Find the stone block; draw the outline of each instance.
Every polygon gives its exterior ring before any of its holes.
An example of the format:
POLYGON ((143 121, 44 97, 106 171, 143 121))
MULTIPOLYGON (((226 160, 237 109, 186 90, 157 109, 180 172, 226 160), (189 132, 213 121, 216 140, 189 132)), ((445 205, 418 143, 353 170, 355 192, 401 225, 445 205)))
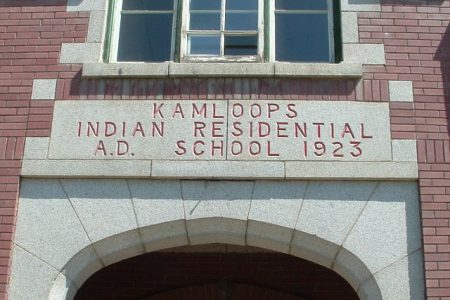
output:
POLYGON ((90 244, 89 240, 66 195, 57 180, 34 180, 26 179, 22 181, 19 203, 18 217, 15 238, 15 242, 21 247, 60 270, 64 267, 68 260, 80 250, 90 244))
POLYGON ((383 44, 344 44, 343 47, 344 57, 344 61, 349 62, 358 62, 364 65, 385 64, 385 53, 383 44))
POLYGON ((175 248, 176 247, 185 246, 189 244, 187 236, 186 222, 185 222, 184 218, 181 220, 173 221, 151 226, 148 226, 140 229, 141 234, 145 248, 145 252, 151 252, 163 249, 175 248))
POLYGON ((405 299, 416 300, 424 300, 425 290, 424 284, 422 251, 419 250, 405 257, 384 269, 379 272, 374 276, 382 292, 382 299, 389 300, 405 299))
POLYGON ((144 253, 144 247, 141 238, 137 229, 135 230, 129 231, 115 235, 99 241, 93 244, 96 251, 104 265, 107 266, 122 260, 132 257, 137 256, 144 253))
POLYGON ((370 200, 358 219, 343 245, 347 250, 351 252, 364 262, 369 270, 373 274, 413 252, 421 247, 421 235, 418 194, 416 182, 381 182, 378 186, 370 200))
POLYGON ((83 77, 138 77, 167 77, 169 73, 169 62, 162 62, 160 63, 87 63, 83 65, 83 69, 82 73, 83 77))
POLYGON ((33 85, 31 99, 34 100, 54 100, 55 98, 56 87, 57 81, 56 79, 34 79, 33 81, 33 85))
POLYGON ((341 0, 341 11, 362 11, 377 12, 381 11, 381 9, 380 0, 341 0))
POLYGON ((25 177, 56 177, 60 178, 69 177, 120 177, 118 178, 127 177, 144 177, 149 178, 151 170, 151 161, 145 160, 135 160, 131 161, 119 160, 113 161, 71 160, 36 160, 24 160, 23 162, 21 175, 25 177))
POLYGON ((354 78, 358 78, 362 77, 363 72, 361 63, 351 63, 343 62, 335 64, 325 63, 293 63, 291 62, 287 63, 279 62, 275 62, 275 76, 284 77, 296 77, 319 78, 341 78, 345 77, 354 78))
POLYGON ((215 217, 222 218, 229 218, 247 221, 254 182, 234 181, 181 181, 181 186, 183 195, 186 220, 198 219, 215 217))
POLYGON ((236 179, 261 178, 262 179, 277 179, 284 178, 284 162, 260 162, 254 161, 250 162, 246 161, 235 162, 231 161, 185 161, 155 160, 152 164, 152 169, 151 176, 154 178, 206 178, 215 179, 220 178, 225 179, 229 178, 236 179))
POLYGON ((170 62, 169 67, 169 76, 194 76, 198 77, 224 76, 224 77, 231 76, 273 76, 274 72, 274 63, 246 63, 242 62, 236 63, 202 63, 198 62, 192 63, 182 63, 170 62))
POLYGON ((58 275, 59 271, 55 269, 43 261, 32 255, 18 246, 14 246, 13 253, 9 289, 9 299, 15 300, 30 299, 48 299, 49 293, 54 281, 58 275))
POLYGON ((61 47, 60 59, 60 63, 63 64, 86 63, 90 63, 99 62, 101 57, 102 43, 63 43, 61 47))
MULTIPOLYGON (((372 275, 365 264, 365 261, 361 261, 357 256, 344 248, 340 248, 338 253, 335 258, 332 269, 340 275, 352 286, 354 290, 358 290, 358 287, 364 282, 370 279, 372 275)), ((371 233, 366 233, 369 235, 371 233)), ((376 253, 375 251, 371 253, 376 253)))
POLYGON ((90 12, 89 27, 88 26, 87 42, 90 43, 101 43, 103 39, 103 35, 105 26, 105 17, 106 15, 105 11, 97 10, 95 10, 90 12))
POLYGON ((413 89, 413 85, 412 81, 389 81, 389 89, 390 101, 407 102, 413 102, 414 100, 413 89))
POLYGON ((328 241, 326 241, 316 236, 311 235, 300 231, 295 231, 292 241, 290 250, 290 254, 313 262, 326 267, 331 268, 336 255, 339 249, 339 246, 328 241))
POLYGON ((417 162, 417 151, 416 140, 392 140, 393 160, 394 161, 402 161, 417 162))
POLYGON ((67 11, 94 11, 98 10, 101 11, 106 9, 106 0, 68 0, 67 7, 67 11))
POLYGON ((342 26, 342 39, 343 43, 358 43, 359 41, 358 25, 357 18, 357 13, 355 12, 342 12, 341 14, 342 26))
POLYGON ((317 162, 289 161, 285 163, 286 179, 325 179, 323 180, 332 179, 374 180, 385 179, 402 179, 413 180, 418 178, 418 166, 416 162, 325 162, 317 162))
POLYGON ((125 180, 61 180, 63 187, 66 192, 91 241, 95 242, 114 235, 137 228, 137 222, 132 204, 128 187, 125 180))
POLYGON ((49 140, 49 138, 45 137, 27 137, 25 143, 24 158, 25 160, 46 159, 48 154, 49 140))
POLYGON ((71 280, 67 278, 61 273, 60 273, 55 280, 51 289, 48 299, 51 300, 69 299, 73 299, 75 296, 77 289, 71 281, 71 280))
POLYGON ((90 245, 81 250, 68 261, 62 272, 67 278, 70 278, 74 285, 80 288, 87 279, 96 272, 103 268, 104 266, 100 260, 92 245, 90 245))
POLYGON ((284 253, 289 253, 291 240, 293 235, 294 230, 290 228, 278 226, 272 224, 249 220, 248 222, 246 236, 246 244, 249 246, 259 247, 264 249, 268 249, 279 252, 284 253))
POLYGON ((249 216, 249 220, 253 220, 265 223, 277 225, 292 229, 294 229, 296 224, 305 193, 307 184, 306 182, 284 181, 256 181, 252 197, 252 201, 249 216))
POLYGON ((362 211, 377 185, 377 182, 325 182, 309 182, 308 189, 299 216, 296 230, 298 230, 331 242, 337 245, 341 245, 362 211))
POLYGON ((128 182, 135 209, 139 227, 142 228, 151 225, 184 219, 184 211, 182 197, 181 184, 179 180, 171 180, 167 181, 159 180, 131 180, 128 182))
POLYGON ((189 241, 191 245, 218 243, 238 245, 245 245, 245 238, 247 223, 247 221, 235 219, 231 219, 219 217, 211 217, 213 218, 192 219, 186 222, 189 241))

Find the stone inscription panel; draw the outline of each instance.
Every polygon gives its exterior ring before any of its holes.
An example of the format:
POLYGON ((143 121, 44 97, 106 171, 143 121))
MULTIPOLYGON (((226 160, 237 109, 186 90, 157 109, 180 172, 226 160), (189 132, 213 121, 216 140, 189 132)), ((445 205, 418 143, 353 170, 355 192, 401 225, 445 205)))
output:
POLYGON ((378 103, 269 100, 261 101, 211 100, 179 101, 56 101, 49 152, 49 159, 156 159, 173 160, 287 160, 356 161, 392 161, 388 104, 378 103))

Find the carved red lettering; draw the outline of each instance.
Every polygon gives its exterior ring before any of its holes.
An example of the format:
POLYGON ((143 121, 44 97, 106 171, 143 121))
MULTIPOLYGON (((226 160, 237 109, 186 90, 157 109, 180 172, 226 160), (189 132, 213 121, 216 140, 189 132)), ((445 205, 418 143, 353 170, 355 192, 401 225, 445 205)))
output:
POLYGON ((109 137, 115 135, 117 130, 116 125, 114 122, 105 122, 105 128, 104 133, 105 137, 109 137))
POLYGON ((104 144, 103 141, 99 141, 99 143, 97 145, 96 149, 94 153, 94 156, 97 156, 98 152, 100 151, 103 156, 104 156, 108 155, 106 153, 106 149, 104 144))
POLYGON ((204 146, 206 144, 202 141, 196 141, 193 145, 193 152, 195 156, 199 156, 204 154, 206 152, 202 149, 199 150, 198 147, 200 145, 204 146))
POLYGON ((135 137, 136 133, 140 133, 141 135, 141 137, 145 137, 145 133, 143 128, 141 122, 137 122, 135 127, 132 133, 132 136, 135 137))
POLYGON ((123 156, 127 154, 129 150, 129 145, 126 141, 120 140, 117 143, 116 155, 119 156, 123 156))
POLYGON ((288 136, 286 132, 288 124, 287 122, 277 122, 277 137, 285 138, 289 137, 288 136))
POLYGON ((223 141, 219 141, 219 145, 216 145, 216 141, 212 141, 211 154, 213 156, 215 156, 215 151, 218 150, 219 150, 220 156, 223 156, 224 154, 224 143, 223 141))
POLYGON ((164 118, 163 114, 162 114, 161 110, 164 105, 164 103, 159 105, 158 106, 155 102, 153 105, 153 118, 156 118, 157 114, 159 116, 157 117, 164 118))
POLYGON ((278 153, 272 152, 271 146, 271 142, 269 141, 267 142, 267 146, 268 156, 271 157, 278 157, 279 155, 278 153))
POLYGON ((321 138, 321 129, 324 124, 325 123, 312 123, 315 127, 316 125, 317 131, 317 137, 320 138, 321 138))
POLYGON ((233 141, 230 148, 231 154, 236 156, 241 154, 243 151, 243 147, 241 142, 237 141, 233 141))
POLYGON ((78 121, 77 130, 77 136, 80 137, 81 137, 81 124, 83 123, 79 122, 78 121))
POLYGON ((354 134, 349 124, 347 123, 344 124, 344 129, 341 135, 342 138, 344 138, 346 134, 351 134, 349 135, 353 138, 355 138, 354 134))
POLYGON ((260 143, 256 141, 251 141, 249 147, 249 153, 254 156, 259 155, 261 152, 261 145, 260 143))
POLYGON ((212 137, 224 137, 224 133, 222 131, 223 128, 219 126, 224 124, 224 122, 212 122, 212 137))
POLYGON ((186 151, 185 144, 186 143, 184 140, 180 140, 176 142, 176 147, 179 149, 175 150, 175 153, 179 156, 186 154, 187 150, 186 151))
POLYGON ((164 132, 165 124, 164 122, 160 122, 159 126, 156 122, 152 122, 152 135, 153 137, 157 135, 159 135, 159 137, 163 137, 164 136, 164 132))
POLYGON ((237 137, 241 136, 243 135, 243 131, 240 126, 241 125, 243 124, 240 122, 234 122, 232 125, 232 133, 231 131, 232 136, 237 137))
POLYGON ((93 122, 88 122, 87 133, 87 137, 90 137, 92 132, 92 134, 93 136, 98 137, 99 127, 99 122, 91 123, 93 122))
POLYGON ((365 124, 363 123, 360 124, 361 128, 361 138, 366 139, 371 139, 374 137, 370 135, 367 135, 365 132, 365 124))
POLYGON ((212 117, 215 119, 223 119, 224 117, 224 115, 220 115, 217 111, 216 104, 213 104, 213 112, 212 116, 213 115, 212 117))
POLYGON ((299 115, 298 114, 295 108, 295 104, 288 104, 287 106, 288 114, 287 112, 286 116, 291 119, 293 118, 295 118, 299 115))
POLYGON ((192 106, 193 110, 192 111, 192 118, 195 118, 195 116, 206 118, 207 117, 206 112, 207 105, 206 104, 202 104, 200 109, 198 108, 196 104, 193 103, 192 106))
POLYGON ((265 122, 258 122, 258 136, 261 137, 268 137, 270 134, 270 124, 265 122))
POLYGON ((252 104, 250 110, 250 114, 252 118, 257 118, 261 116, 262 114, 262 109, 260 105, 255 103, 256 104, 252 104))
POLYGON ((280 108, 278 104, 269 103, 268 106, 268 118, 270 119, 272 116, 272 114, 278 111, 279 111, 280 108))
POLYGON ((303 127, 301 127, 301 124, 297 123, 295 123, 295 137, 298 138, 300 133, 301 137, 307 138, 307 124, 305 123, 303 123, 303 127))
POLYGON ((180 103, 177 103, 174 111, 172 115, 172 118, 175 118, 176 115, 179 115, 183 120, 185 117, 182 107, 180 103))
POLYGON ((236 103, 234 103, 232 109, 232 115, 234 118, 238 118, 243 116, 244 112, 244 110, 242 104, 236 103))
POLYGON ((200 137, 198 136, 205 137, 204 130, 206 128, 206 124, 203 122, 194 122, 194 137, 200 137))

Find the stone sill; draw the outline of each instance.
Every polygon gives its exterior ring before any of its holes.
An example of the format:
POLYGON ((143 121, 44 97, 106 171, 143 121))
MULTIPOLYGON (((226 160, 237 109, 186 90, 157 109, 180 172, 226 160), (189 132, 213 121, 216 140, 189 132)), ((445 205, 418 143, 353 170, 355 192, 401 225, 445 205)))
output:
POLYGON ((90 178, 98 177, 105 178, 133 178, 176 179, 222 179, 226 180, 247 179, 294 180, 416 180, 418 176, 418 167, 417 162, 323 162, 297 161, 178 161, 156 160, 48 160, 24 159, 21 176, 25 177, 40 178, 90 178))
POLYGON ((271 63, 184 63, 165 62, 161 63, 85 63, 83 66, 82 76, 88 78, 146 78, 153 77, 157 78, 172 77, 295 77, 318 78, 361 78, 363 74, 362 65, 358 63, 343 62, 338 64, 320 63, 283 63, 279 62, 271 63))

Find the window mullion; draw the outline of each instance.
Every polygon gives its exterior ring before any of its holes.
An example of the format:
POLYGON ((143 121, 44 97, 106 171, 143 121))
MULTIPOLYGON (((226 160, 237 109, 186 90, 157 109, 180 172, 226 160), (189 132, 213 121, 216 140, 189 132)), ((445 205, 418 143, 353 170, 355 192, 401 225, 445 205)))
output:
POLYGON ((222 0, 221 3, 221 19, 220 32, 221 30, 220 37, 220 56, 224 56, 224 45, 225 39, 224 34, 225 30, 226 4, 226 0, 222 0))
POLYGON ((329 42, 329 52, 330 56, 329 58, 329 62, 334 62, 335 60, 335 55, 334 51, 335 49, 334 44, 335 46, 334 37, 334 13, 333 0, 328 0, 328 22, 329 42))

